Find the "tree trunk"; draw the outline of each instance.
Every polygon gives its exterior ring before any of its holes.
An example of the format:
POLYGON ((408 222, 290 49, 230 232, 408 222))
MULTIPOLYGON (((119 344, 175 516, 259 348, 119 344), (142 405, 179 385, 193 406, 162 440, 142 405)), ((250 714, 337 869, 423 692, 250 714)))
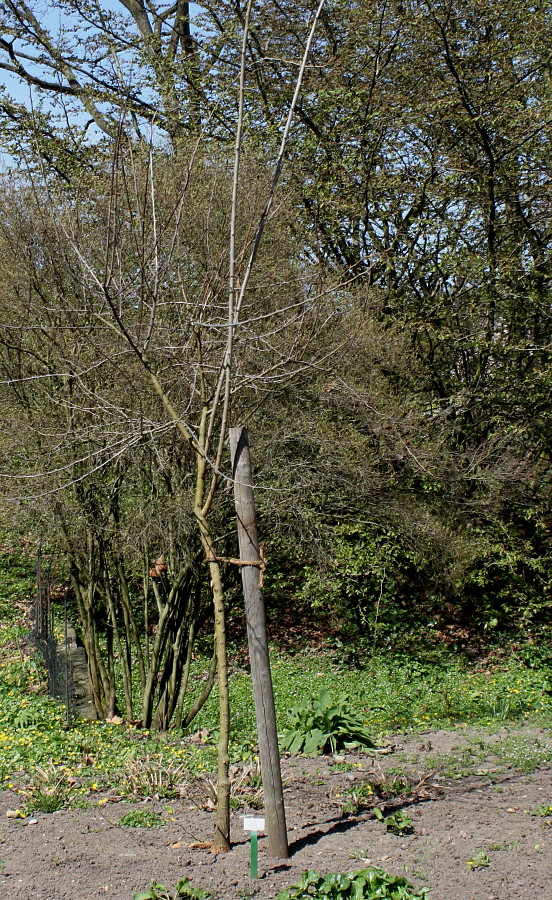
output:
MULTIPOLYGON (((230 848, 230 790, 229 767, 229 736, 230 720, 226 641, 224 595, 220 567, 217 561, 209 561, 211 579, 215 625, 215 643, 217 662, 219 701, 219 739, 217 751, 217 800, 215 830, 212 848, 216 852, 227 852, 230 848)), ((208 546, 212 553, 210 539, 208 546)))

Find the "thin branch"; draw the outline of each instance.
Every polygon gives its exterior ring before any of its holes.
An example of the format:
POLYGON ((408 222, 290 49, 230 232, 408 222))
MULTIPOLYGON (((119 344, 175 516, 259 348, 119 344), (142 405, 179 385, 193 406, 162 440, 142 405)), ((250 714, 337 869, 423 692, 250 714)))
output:
MULTIPOLYGON (((247 47, 252 5, 253 0, 248 0, 243 32, 239 87, 239 102, 235 141, 230 226, 228 297, 228 326, 227 343, 223 365, 224 381, 224 396, 218 446, 215 460, 217 469, 221 464, 230 406, 232 365, 235 319, 235 278, 236 256, 235 243, 239 179, 244 113, 247 47)), ((205 452, 209 453, 209 445, 214 425, 220 393, 217 393, 212 407, 209 425, 206 433, 205 452)), ((205 515, 211 504, 217 486, 217 475, 213 474, 208 495, 202 510, 202 515, 205 515)), ((222 379, 220 383, 222 389, 222 379)))
MULTIPOLYGON (((233 319, 229 326, 229 340, 233 339, 233 329, 238 321, 241 308, 250 277, 257 255, 266 223, 268 219, 274 200, 281 173, 288 138, 303 80, 316 28, 326 0, 320 0, 319 4, 313 19, 306 44, 300 69, 298 74, 294 93, 286 121, 268 198, 261 216, 239 294, 235 306, 233 319)), ((220 373, 211 412, 211 422, 214 423, 214 417, 216 413, 223 387, 227 382, 228 369, 226 365, 226 355, 220 373)), ((225 438, 225 428, 221 430, 219 441, 219 449, 225 438)), ((208 501, 212 497, 215 487, 212 484, 208 497, 208 501)), ((242 72, 244 64, 246 46, 242 53, 242 72)), ((244 44, 247 37, 244 25, 244 44)), ((252 4, 248 3, 248 16, 252 4)), ((248 28, 248 17, 245 22, 248 28)), ((232 292, 232 300, 234 305, 234 297, 232 292)), ((240 88, 242 80, 240 74, 240 88)))

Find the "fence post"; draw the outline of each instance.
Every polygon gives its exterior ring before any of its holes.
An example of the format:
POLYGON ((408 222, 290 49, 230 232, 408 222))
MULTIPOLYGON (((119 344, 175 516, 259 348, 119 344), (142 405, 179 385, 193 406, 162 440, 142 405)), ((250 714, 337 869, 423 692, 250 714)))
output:
POLYGON ((240 562, 250 562, 254 565, 240 565, 245 604, 251 673, 254 697, 260 760, 265 800, 266 828, 270 855, 285 859, 289 856, 275 712, 266 627, 265 610, 261 587, 262 564, 257 535, 249 446, 246 427, 229 428, 229 435, 240 557, 240 562))

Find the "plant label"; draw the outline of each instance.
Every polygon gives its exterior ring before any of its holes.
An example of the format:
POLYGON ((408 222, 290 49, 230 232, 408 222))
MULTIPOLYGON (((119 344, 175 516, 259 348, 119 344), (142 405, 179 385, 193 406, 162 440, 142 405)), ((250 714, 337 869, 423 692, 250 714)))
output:
POLYGON ((264 832, 265 828, 265 818, 259 817, 244 817, 244 824, 243 826, 245 831, 260 832, 264 832))

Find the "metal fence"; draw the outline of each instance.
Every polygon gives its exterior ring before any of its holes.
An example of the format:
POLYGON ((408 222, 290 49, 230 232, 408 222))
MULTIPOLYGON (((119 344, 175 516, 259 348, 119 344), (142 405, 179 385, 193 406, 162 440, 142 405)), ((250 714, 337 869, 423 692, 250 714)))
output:
POLYGON ((37 648, 43 658, 47 673, 48 689, 51 697, 61 700, 65 705, 68 725, 75 711, 71 661, 68 636, 67 607, 66 596, 55 606, 59 616, 54 617, 54 605, 52 601, 50 571, 44 563, 40 549, 37 554, 36 573, 36 593, 34 637, 37 648), (61 617, 62 613, 62 632, 56 624, 61 617))

